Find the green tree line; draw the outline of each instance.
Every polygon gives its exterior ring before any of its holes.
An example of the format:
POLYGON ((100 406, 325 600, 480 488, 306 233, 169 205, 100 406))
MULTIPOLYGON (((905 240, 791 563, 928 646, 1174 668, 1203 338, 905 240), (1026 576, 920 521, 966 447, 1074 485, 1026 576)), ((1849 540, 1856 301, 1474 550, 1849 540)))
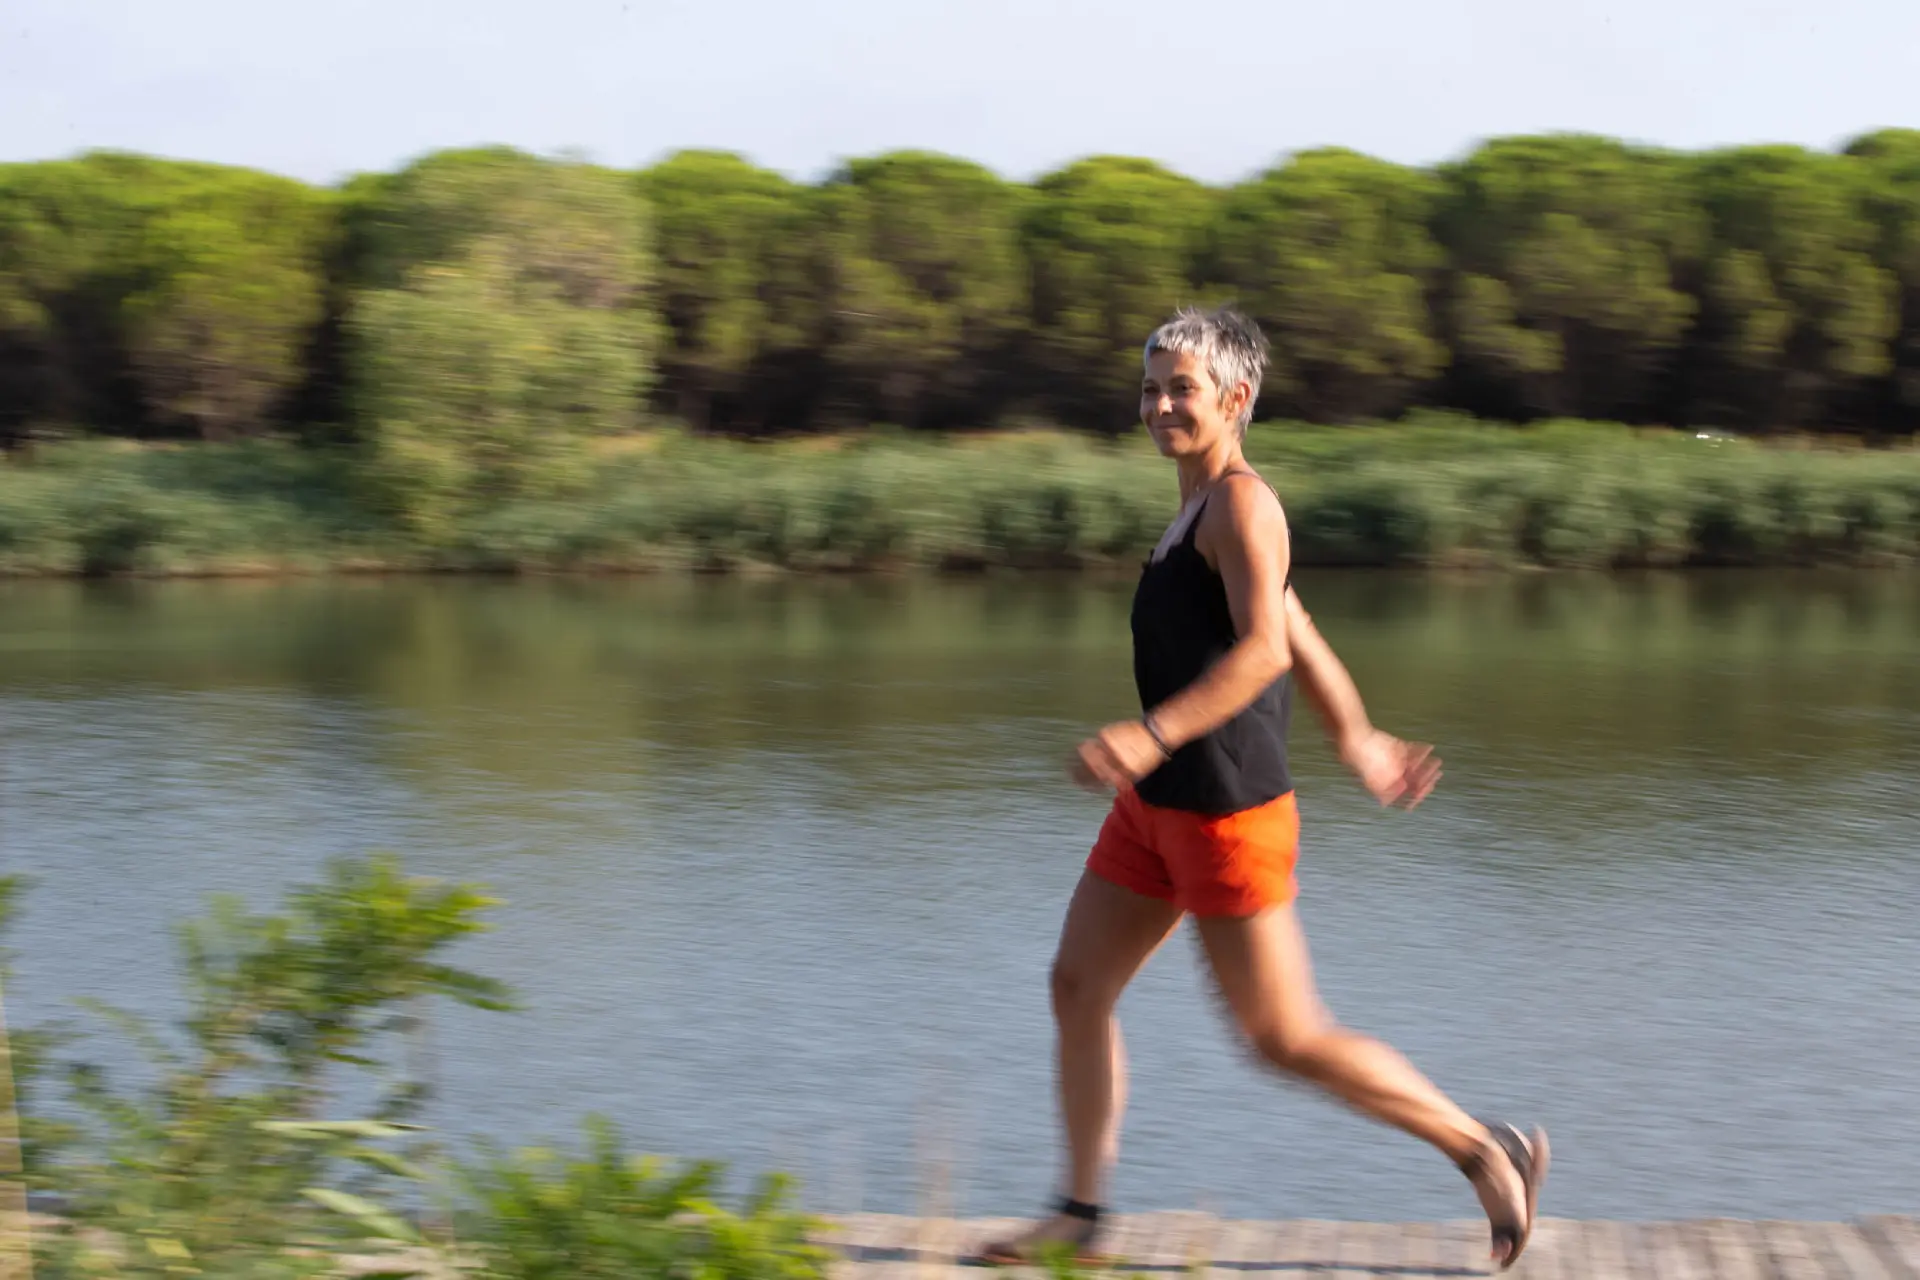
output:
POLYGON ((1276 356, 1260 414, 1334 423, 1434 407, 1513 421, 1563 416, 1774 430, 1911 433, 1920 418, 1920 130, 1881 130, 1832 153, 1772 145, 1681 154, 1584 134, 1493 139, 1455 162, 1417 169, 1334 148, 1302 152, 1235 186, 1207 186, 1142 159, 1095 156, 1023 184, 956 157, 909 151, 849 161, 819 184, 797 183, 727 152, 684 151, 638 173, 496 148, 444 152, 328 188, 243 169, 114 153, 0 166, 0 441, 53 433, 220 440, 277 433, 369 451, 376 499, 428 532, 466 498, 538 495, 578 470, 582 443, 660 413, 707 431, 762 435, 885 423, 919 431, 1043 421, 1107 432, 1129 427, 1138 345, 1178 301, 1236 301, 1267 326, 1276 356))

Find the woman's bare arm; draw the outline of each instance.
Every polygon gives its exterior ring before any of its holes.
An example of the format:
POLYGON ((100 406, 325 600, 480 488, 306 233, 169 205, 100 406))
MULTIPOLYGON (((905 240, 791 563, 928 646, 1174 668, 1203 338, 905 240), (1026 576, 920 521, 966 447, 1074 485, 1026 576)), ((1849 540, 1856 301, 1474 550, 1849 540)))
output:
POLYGON ((1286 590, 1286 614, 1296 682, 1315 709, 1341 760, 1383 805, 1399 803, 1410 809, 1429 795, 1440 777, 1440 763, 1427 744, 1409 743, 1374 728, 1352 676, 1320 632, 1292 587, 1286 590))
POLYGON ((1298 685, 1314 707, 1328 735, 1336 745, 1359 740, 1372 730, 1362 698, 1347 669, 1315 626, 1297 593, 1290 586, 1286 592, 1287 621, 1294 659, 1294 673, 1298 685))

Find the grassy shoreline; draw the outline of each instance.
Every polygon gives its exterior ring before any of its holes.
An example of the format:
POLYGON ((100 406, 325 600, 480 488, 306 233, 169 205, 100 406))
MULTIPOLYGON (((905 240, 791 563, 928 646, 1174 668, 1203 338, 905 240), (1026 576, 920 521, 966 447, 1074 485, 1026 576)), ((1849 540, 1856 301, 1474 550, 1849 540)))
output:
MULTIPOLYGON (((583 488, 550 497, 469 503, 438 540, 426 544, 372 513, 354 459, 272 443, 140 447, 102 441, 62 444, 0 461, 0 576, 245 576, 430 573, 1129 571, 1147 551, 1175 505, 1171 468, 1137 435, 1110 442, 1045 430, 922 438, 881 430, 841 437, 751 444, 660 430, 600 443, 583 488)), ((1286 499, 1296 562, 1304 566, 1593 569, 1712 566, 1904 565, 1920 561, 1920 448, 1868 449, 1805 441, 1770 443, 1567 421, 1520 428, 1433 417, 1395 425, 1325 428, 1276 423, 1255 426, 1248 451, 1286 499)))

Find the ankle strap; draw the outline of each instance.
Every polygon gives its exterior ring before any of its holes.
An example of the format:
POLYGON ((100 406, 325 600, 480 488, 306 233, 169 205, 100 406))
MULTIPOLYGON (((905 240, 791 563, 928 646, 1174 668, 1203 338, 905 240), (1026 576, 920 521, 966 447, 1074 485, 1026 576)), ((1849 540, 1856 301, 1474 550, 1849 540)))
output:
POLYGON ((1100 1218, 1101 1208, 1097 1205, 1063 1196, 1058 1205, 1058 1210, 1061 1214, 1094 1223, 1100 1218))

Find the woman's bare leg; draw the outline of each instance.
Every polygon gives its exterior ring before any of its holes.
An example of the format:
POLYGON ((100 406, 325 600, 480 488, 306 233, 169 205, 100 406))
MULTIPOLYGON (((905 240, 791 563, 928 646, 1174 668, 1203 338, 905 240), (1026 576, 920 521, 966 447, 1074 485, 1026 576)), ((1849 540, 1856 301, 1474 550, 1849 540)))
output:
POLYGON ((1125 1093, 1125 1058, 1115 1008, 1127 985, 1178 924, 1181 912, 1170 903, 1145 897, 1086 872, 1071 898, 1051 976, 1051 1001, 1056 1024, 1060 1099, 1070 1155, 1068 1194, 1077 1200, 1098 1203, 1106 1170, 1116 1157, 1125 1093))
MULTIPOLYGON (((1116 1156, 1125 1089, 1125 1062, 1115 1007, 1126 986, 1178 923, 1182 912, 1170 903, 1135 893, 1089 873, 1084 872, 1069 905, 1051 975, 1051 1000, 1055 1020, 1059 1096, 1068 1149, 1067 1196, 1084 1202, 1099 1204, 1106 1174, 1116 1156)), ((1013 1243, 1024 1250, 1053 1239, 1069 1239, 1085 1225, 1060 1215, 1043 1221, 1013 1243)))
POLYGON ((1274 1067, 1320 1086, 1363 1113, 1427 1141, 1458 1165, 1478 1164, 1474 1187, 1490 1217, 1509 1222, 1525 1219, 1525 1187, 1483 1124, 1470 1117, 1395 1050, 1376 1040, 1338 1026, 1327 1013, 1315 988, 1307 944, 1292 905, 1270 908, 1253 916, 1196 918, 1197 930, 1227 1005, 1251 1045, 1274 1067))

